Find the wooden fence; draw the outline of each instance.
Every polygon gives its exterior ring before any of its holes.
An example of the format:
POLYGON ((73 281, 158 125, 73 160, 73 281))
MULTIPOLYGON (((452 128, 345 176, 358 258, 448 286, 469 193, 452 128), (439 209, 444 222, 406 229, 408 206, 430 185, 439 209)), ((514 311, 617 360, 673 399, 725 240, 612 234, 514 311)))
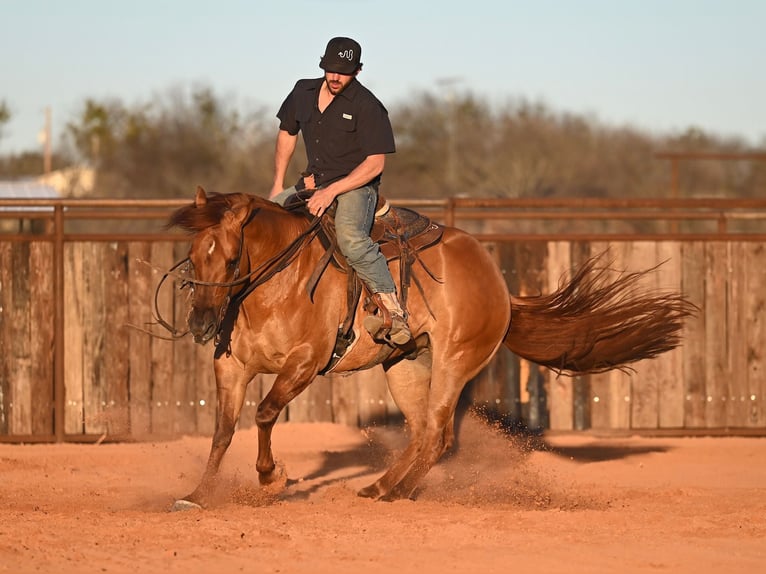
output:
MULTIPOLYGON (((638 270, 663 264, 645 280, 647 287, 682 291, 701 309, 698 317, 687 323, 682 347, 657 359, 637 364, 632 372, 617 371, 585 377, 558 377, 503 350, 467 388, 463 400, 508 424, 522 424, 533 429, 627 431, 633 432, 746 430, 766 434, 766 329, 764 311, 766 304, 765 234, 758 230, 732 231, 731 221, 766 220, 766 203, 626 202, 546 202, 451 200, 444 202, 423 202, 419 207, 435 218, 470 230, 483 240, 503 271, 512 293, 522 295, 551 291, 562 276, 590 256, 608 249, 614 270, 638 270), (642 234, 614 221, 618 216, 629 222, 666 221, 666 228, 642 234), (608 230, 581 232, 573 216, 610 225, 608 230), (544 235, 529 230, 563 221, 563 228, 544 235), (713 222, 713 231, 697 230, 702 221, 713 222)), ((5 202, 4 220, 36 220, 39 233, 11 230, 0 234, 0 441, 89 441, 212 433, 215 416, 215 388, 212 370, 212 346, 197 346, 188 338, 173 342, 148 336, 142 329, 151 329, 154 290, 162 272, 184 256, 188 244, 180 236, 158 233, 71 230, 71 220, 134 220, 164 217, 174 202, 109 202, 65 200, 45 204, 47 211, 30 211, 42 205, 20 201, 5 202)), ((321 377, 289 405, 283 417, 292 421, 329 421, 362 426, 400 420, 400 414, 387 391, 382 370, 374 369, 348 376, 321 377)), ((182 326, 187 309, 186 290, 166 289, 157 302, 163 314, 182 326)), ((274 379, 262 375, 251 382, 239 426, 252 426, 257 404, 274 379)))

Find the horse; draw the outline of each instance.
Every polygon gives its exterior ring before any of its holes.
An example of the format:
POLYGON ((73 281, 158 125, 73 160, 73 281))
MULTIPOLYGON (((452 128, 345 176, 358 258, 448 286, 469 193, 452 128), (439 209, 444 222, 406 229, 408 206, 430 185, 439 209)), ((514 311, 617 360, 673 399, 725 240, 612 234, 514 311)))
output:
MULTIPOLYGON (((257 407, 258 450, 256 468, 262 486, 280 479, 271 446, 272 430, 282 410, 332 364, 332 372, 348 373, 383 365, 388 387, 409 428, 409 443, 378 479, 358 492, 360 496, 382 500, 411 498, 422 478, 453 445, 455 414, 462 388, 486 366, 503 343, 517 355, 568 376, 626 368, 630 363, 659 355, 679 345, 683 320, 693 312, 693 305, 678 293, 641 292, 636 283, 647 271, 622 274, 615 280, 594 256, 552 293, 520 297, 510 294, 501 271, 484 246, 475 237, 455 227, 444 226, 440 242, 420 252, 410 271, 416 283, 406 302, 413 339, 405 349, 376 340, 360 326, 368 311, 361 305, 354 311, 348 297, 348 270, 328 264, 314 286, 309 283, 328 248, 317 238, 315 220, 258 196, 239 193, 207 193, 199 187, 193 203, 175 210, 167 224, 190 233, 187 282, 191 287, 188 329, 197 344, 215 341, 214 366, 217 395, 217 414, 209 457, 198 486, 190 494, 177 500, 173 509, 203 508, 210 503, 219 467, 233 437, 249 381, 258 374, 276 374, 273 385, 257 407), (353 317, 353 343, 339 356, 334 356, 339 328, 347 317, 353 317)), ((398 282, 402 263, 395 259, 388 263, 398 282)))

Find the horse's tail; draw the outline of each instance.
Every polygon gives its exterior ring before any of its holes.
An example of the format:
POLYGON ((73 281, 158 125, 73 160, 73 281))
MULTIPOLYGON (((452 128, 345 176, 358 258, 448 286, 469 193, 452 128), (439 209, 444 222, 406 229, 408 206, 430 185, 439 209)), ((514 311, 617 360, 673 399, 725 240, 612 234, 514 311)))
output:
POLYGON ((696 313, 697 308, 680 294, 646 291, 639 288, 638 282, 642 277, 656 268, 630 273, 624 273, 611 281, 609 267, 597 267, 600 255, 586 262, 572 278, 562 282, 556 291, 548 295, 518 297, 511 295, 512 314, 510 326, 504 341, 511 351, 523 358, 565 374, 597 373, 625 366, 638 360, 655 357, 680 345, 683 319, 696 313))

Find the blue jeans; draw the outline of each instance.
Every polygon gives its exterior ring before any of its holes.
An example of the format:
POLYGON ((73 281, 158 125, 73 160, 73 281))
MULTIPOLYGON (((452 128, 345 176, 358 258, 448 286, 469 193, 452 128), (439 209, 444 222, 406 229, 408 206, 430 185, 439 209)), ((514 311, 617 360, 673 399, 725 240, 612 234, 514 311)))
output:
MULTIPOLYGON (((396 291, 396 287, 385 259, 378 246, 370 237, 370 233, 374 219, 377 199, 377 192, 373 186, 366 186, 342 194, 337 197, 337 208, 335 218, 335 223, 338 246, 350 265, 373 293, 392 293, 396 291)), ((271 199, 282 206, 286 199, 296 191, 294 187, 290 187, 271 199)))

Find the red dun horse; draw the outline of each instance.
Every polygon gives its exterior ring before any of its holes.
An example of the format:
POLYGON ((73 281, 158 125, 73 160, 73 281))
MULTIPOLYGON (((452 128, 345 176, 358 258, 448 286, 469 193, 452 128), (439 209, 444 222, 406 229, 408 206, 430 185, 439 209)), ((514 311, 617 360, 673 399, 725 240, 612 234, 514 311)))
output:
MULTIPOLYGON (((418 289, 411 289, 407 304, 414 343, 406 352, 375 341, 361 326, 366 311, 360 305, 353 324, 355 340, 331 369, 336 372, 351 372, 383 364, 391 394, 406 419, 410 432, 410 443, 379 479, 359 492, 361 496, 387 500, 409 497, 427 472, 452 445, 454 415, 463 386, 486 366, 503 343, 520 356, 565 374, 600 372, 655 356, 677 346, 683 319, 694 309, 681 295, 638 292, 635 285, 643 273, 624 274, 610 283, 607 270, 596 267, 594 258, 551 295, 520 297, 509 295, 503 276, 485 248, 474 237, 458 229, 445 227, 441 242, 420 253, 413 269, 418 289)), ((339 328, 347 316, 347 274, 329 265, 316 285, 311 298, 306 287, 326 249, 310 232, 311 221, 262 198, 241 194, 207 194, 199 187, 194 203, 175 212, 168 223, 193 233, 188 259, 193 278, 189 330, 198 344, 216 340, 214 367, 217 389, 217 418, 209 459, 199 485, 192 493, 176 502, 175 508, 206 506, 222 459, 232 439, 249 381, 259 373, 277 374, 273 386, 257 408, 258 446, 257 469, 262 485, 278 479, 271 447, 271 431, 281 411, 330 365, 339 328)), ((393 276, 399 277, 399 262, 391 261, 393 276)))

